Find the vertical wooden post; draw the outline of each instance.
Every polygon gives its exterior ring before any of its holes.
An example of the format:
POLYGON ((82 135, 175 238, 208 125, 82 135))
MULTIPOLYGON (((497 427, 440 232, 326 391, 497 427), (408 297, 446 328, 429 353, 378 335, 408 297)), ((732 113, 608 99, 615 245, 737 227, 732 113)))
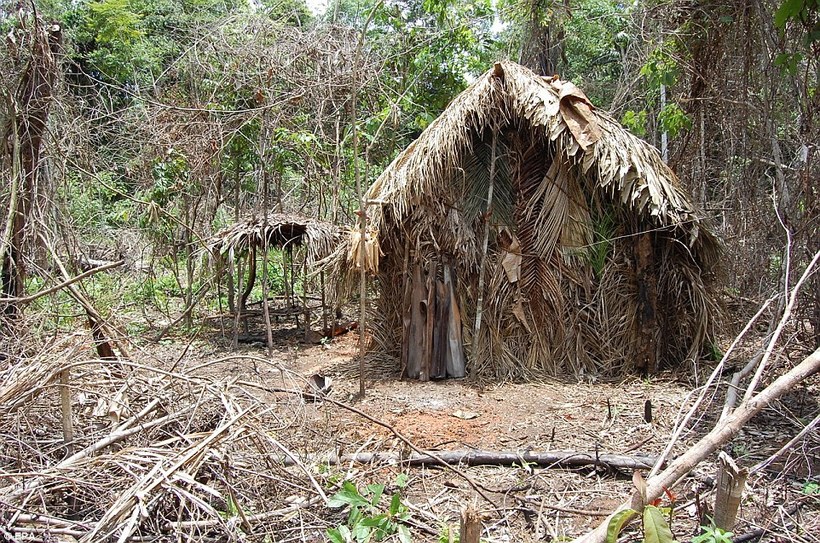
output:
POLYGON ((656 374, 658 361, 658 352, 657 285, 657 276, 652 234, 648 232, 644 232, 637 235, 634 247, 636 274, 638 290, 638 335, 639 339, 638 368, 648 375, 656 374))
POLYGON ((268 357, 272 358, 274 349, 269 302, 268 273, 268 263, 269 249, 267 235, 267 209, 266 207, 263 228, 265 235, 262 241, 262 249, 263 253, 262 264, 262 299, 263 315, 265 327, 268 357))
POLYGON ((714 512, 714 522, 717 527, 727 531, 731 530, 735 523, 740 502, 748 474, 748 470, 738 467, 731 457, 726 452, 720 452, 718 460, 718 471, 714 512))
POLYGON ((60 372, 60 387, 61 409, 62 426, 64 439, 64 443, 66 448, 66 457, 71 456, 73 449, 73 441, 74 437, 72 411, 70 395, 70 369, 65 369, 60 372))
POLYGON ((428 264, 426 276, 426 290, 427 296, 425 306, 424 352, 419 379, 422 381, 426 381, 430 380, 431 375, 433 352, 433 337, 435 317, 437 263, 432 259, 428 264))
POLYGON ((469 505, 461 512, 460 535, 459 539, 460 543, 479 543, 482 529, 479 515, 472 505, 469 505))

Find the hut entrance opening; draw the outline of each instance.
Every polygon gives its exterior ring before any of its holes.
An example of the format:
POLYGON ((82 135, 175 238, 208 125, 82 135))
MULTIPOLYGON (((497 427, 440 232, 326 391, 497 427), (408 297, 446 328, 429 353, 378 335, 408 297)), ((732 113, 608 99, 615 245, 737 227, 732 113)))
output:
POLYGON ((455 280, 456 274, 450 259, 446 256, 430 259, 426 264, 415 258, 414 253, 411 274, 405 276, 405 313, 403 317, 402 372, 408 377, 423 380, 466 377, 466 368, 462 337, 462 314, 456 294, 455 280))

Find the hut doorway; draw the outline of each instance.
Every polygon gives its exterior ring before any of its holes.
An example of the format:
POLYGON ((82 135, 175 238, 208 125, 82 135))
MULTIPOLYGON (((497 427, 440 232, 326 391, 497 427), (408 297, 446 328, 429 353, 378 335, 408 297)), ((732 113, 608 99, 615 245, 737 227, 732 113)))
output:
POLYGON ((433 379, 462 378, 466 376, 466 367, 462 336, 462 313, 456 293, 456 274, 451 258, 445 255, 436 255, 425 260, 414 254, 409 272, 404 275, 404 307, 402 343, 402 376, 425 381, 433 379))

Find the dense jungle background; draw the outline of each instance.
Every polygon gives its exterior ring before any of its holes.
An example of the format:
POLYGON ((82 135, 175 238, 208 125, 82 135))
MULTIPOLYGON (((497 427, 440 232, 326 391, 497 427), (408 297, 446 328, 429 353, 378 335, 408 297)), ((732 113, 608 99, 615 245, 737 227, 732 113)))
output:
MULTIPOLYGON (((819 161, 820 6, 816 0, 464 0, 337 0, 327 3, 292 0, 1 0, 0 5, 0 229, 0 541, 353 541, 380 540, 453 541, 475 507, 487 541, 562 540, 586 533, 634 490, 627 469, 598 464, 597 453, 683 454, 720 421, 747 389, 763 388, 805 358, 816 365, 725 449, 749 469, 748 492, 735 530, 742 541, 818 541, 820 487, 816 361, 820 338, 820 172, 819 161), (334 308, 329 276, 311 272, 292 247, 277 247, 252 271, 247 261, 213 259, 214 235, 241 220, 271 212, 330 225, 342 235, 359 224, 362 192, 442 112, 453 98, 499 59, 511 59, 546 77, 559 73, 634 134, 656 146, 723 241, 720 286, 723 318, 707 357, 681 373, 596 384, 594 374, 578 385, 546 383, 489 384, 377 382, 383 368, 369 368, 369 396, 355 404, 357 331, 333 339, 336 325, 347 331, 359 320, 358 303, 334 308), (475 449, 594 449, 593 468, 542 469, 522 457, 506 468, 413 467, 401 459, 451 442, 475 449), (306 318, 328 337, 309 342, 286 334, 292 319, 306 318), (351 457, 364 451, 397 454, 381 463, 351 457), (288 310, 311 294, 322 311, 288 310), (268 309, 267 299, 283 300, 285 310, 268 309)), ((716 481, 705 469, 681 490, 664 494, 662 511, 673 531, 650 540, 646 522, 623 532, 632 540, 726 542, 703 507, 716 481)))

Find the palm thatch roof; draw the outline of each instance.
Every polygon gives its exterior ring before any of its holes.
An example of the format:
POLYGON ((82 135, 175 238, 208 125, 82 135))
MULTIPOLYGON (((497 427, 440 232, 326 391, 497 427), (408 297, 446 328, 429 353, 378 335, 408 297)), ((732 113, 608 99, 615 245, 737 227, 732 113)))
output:
MULTIPOLYGON (((381 296, 377 305, 376 350, 396 354, 395 345, 401 345, 411 262, 429 262, 444 257, 455 266, 464 319, 464 337, 472 353, 472 375, 500 378, 522 378, 536 373, 613 374, 634 369, 633 362, 650 334, 656 340, 659 360, 668 364, 695 359, 710 337, 717 309, 711 283, 720 257, 720 244, 655 148, 628 132, 609 116, 597 110, 573 83, 541 77, 513 62, 501 62, 475 81, 380 175, 367 192, 369 243, 378 248, 366 248, 367 262, 368 271, 377 275, 381 296), (472 337, 476 312, 486 324, 472 337), (646 331, 647 310, 654 311, 654 329, 646 331)), ((352 272, 358 265, 358 237, 351 237, 337 251, 333 265, 352 272)))
POLYGON ((341 237, 341 231, 337 226, 314 219, 304 217, 300 215, 270 212, 266 214, 249 216, 217 232, 208 242, 208 248, 212 254, 233 259, 235 255, 243 254, 252 249, 269 249, 273 248, 284 249, 305 246, 308 265, 312 265, 333 252, 341 237))

